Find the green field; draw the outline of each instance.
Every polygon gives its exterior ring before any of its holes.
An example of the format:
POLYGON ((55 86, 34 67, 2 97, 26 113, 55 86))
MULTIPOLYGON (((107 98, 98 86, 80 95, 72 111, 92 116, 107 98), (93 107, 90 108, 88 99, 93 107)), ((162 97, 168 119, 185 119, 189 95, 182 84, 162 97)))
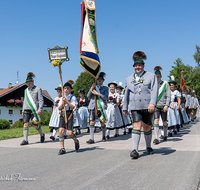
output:
MULTIPOLYGON (((16 138, 23 137, 23 128, 16 128, 14 129, 8 129, 0 130, 0 140, 3 140, 7 139, 16 138)), ((29 134, 27 135, 32 135, 39 134, 37 130, 33 127, 29 127, 29 134)), ((42 126, 42 129, 43 133, 49 133, 50 131, 49 126, 42 126)))

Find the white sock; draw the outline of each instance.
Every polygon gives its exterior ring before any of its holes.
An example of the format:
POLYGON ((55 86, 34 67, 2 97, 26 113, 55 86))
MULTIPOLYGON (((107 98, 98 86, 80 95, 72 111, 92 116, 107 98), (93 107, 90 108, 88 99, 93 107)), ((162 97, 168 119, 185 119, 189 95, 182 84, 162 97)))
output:
POLYGON ((164 136, 164 131, 165 130, 161 129, 161 135, 164 136))
POLYGON ((95 127, 90 127, 90 140, 91 138, 94 142, 94 135, 95 127))
POLYGON ((54 138, 55 138, 57 130, 55 129, 53 129, 53 134, 54 138))
POLYGON ((116 129, 116 134, 119 134, 119 129, 116 129))
POLYGON ((110 136, 110 130, 107 130, 107 136, 110 136))

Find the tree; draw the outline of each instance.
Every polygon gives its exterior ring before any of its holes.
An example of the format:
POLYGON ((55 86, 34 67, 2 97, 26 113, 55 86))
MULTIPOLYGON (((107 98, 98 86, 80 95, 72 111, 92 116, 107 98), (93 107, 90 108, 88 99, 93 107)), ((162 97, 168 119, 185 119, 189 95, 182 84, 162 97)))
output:
POLYGON ((183 64, 181 59, 179 58, 173 63, 176 65, 171 67, 173 68, 170 72, 169 76, 169 80, 172 75, 175 77, 175 81, 177 82, 177 85, 179 85, 181 80, 181 72, 184 71, 183 74, 184 83, 187 87, 193 89, 191 90, 195 90, 196 94, 198 99, 200 99, 200 77, 199 79, 200 73, 200 67, 197 67, 193 68, 192 66, 186 65, 183 64))
POLYGON ((77 79, 76 82, 73 87, 74 94, 73 95, 77 97, 75 98, 80 98, 79 91, 80 89, 84 89, 86 94, 86 96, 88 92, 91 87, 93 82, 93 78, 90 74, 86 72, 82 72, 77 79))
POLYGON ((196 45, 196 50, 197 50, 193 56, 199 68, 200 66, 200 47, 196 45))
MULTIPOLYGON (((171 79, 172 74, 175 78, 175 82, 176 80, 177 84, 180 84, 181 79, 181 75, 182 71, 184 71, 183 73, 183 77, 184 79, 187 78, 187 83, 191 83, 191 81, 190 76, 189 76, 193 68, 191 66, 187 65, 187 66, 183 64, 182 60, 179 58, 173 63, 176 65, 171 67, 173 68, 170 72, 169 77, 168 75, 170 81, 171 79)), ((185 80, 184 81, 185 83, 185 80)))

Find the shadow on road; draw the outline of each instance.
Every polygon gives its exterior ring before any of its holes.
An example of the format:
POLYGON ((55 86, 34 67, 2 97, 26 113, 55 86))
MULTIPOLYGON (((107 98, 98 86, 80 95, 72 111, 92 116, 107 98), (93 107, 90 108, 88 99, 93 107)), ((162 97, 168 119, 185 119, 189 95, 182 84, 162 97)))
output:
POLYGON ((92 147, 88 148, 81 148, 77 151, 73 150, 71 151, 67 151, 67 155, 69 153, 74 153, 74 152, 78 153, 82 153, 83 152, 97 150, 97 149, 100 150, 104 150, 104 148, 92 147))
MULTIPOLYGON (((167 147, 163 147, 158 149, 152 149, 154 150, 154 154, 168 155, 173 153, 177 151, 174 149, 172 149, 167 147)), ((140 157, 149 156, 149 154, 145 151, 147 150, 141 150, 139 151, 140 155, 140 157), (141 155, 140 151, 141 152, 143 153, 141 155)))

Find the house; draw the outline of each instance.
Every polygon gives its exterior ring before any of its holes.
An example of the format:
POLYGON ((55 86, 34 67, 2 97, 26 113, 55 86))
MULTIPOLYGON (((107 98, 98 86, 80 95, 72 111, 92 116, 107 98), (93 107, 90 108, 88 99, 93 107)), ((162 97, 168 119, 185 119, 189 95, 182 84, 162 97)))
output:
MULTIPOLYGON (((26 83, 24 83, 14 86, 12 86, 12 83, 9 83, 9 85, 7 89, 0 88, 0 119, 5 119, 9 121, 11 125, 15 123, 16 121, 21 120, 21 122, 23 118, 21 114, 22 114, 22 109, 24 97, 24 92, 27 87, 26 83)), ((54 101, 46 90, 42 90, 43 95, 44 99, 44 105, 43 110, 52 111, 53 103, 54 105, 53 101, 54 101)))

